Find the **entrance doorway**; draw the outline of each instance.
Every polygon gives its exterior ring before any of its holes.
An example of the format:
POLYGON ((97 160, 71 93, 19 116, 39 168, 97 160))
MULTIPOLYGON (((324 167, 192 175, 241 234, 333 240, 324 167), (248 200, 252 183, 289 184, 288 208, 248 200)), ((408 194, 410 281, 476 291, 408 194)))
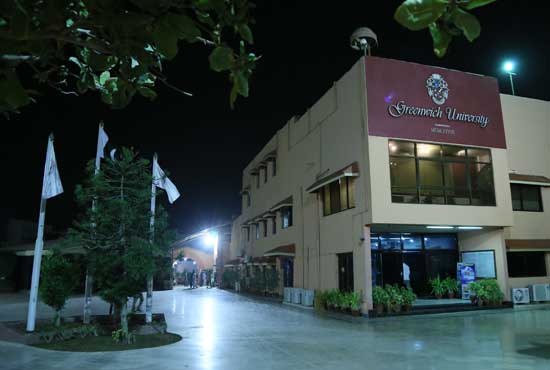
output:
POLYGON ((343 292, 350 292, 354 290, 353 271, 353 253, 343 253, 338 255, 338 272, 339 290, 343 292))
POLYGON ((458 248, 456 234, 424 234, 402 233, 393 233, 391 234, 371 234, 371 253, 373 285, 384 286, 389 284, 402 286, 406 284, 404 280, 407 271, 412 290, 420 297, 425 297, 431 294, 429 280, 438 276, 442 279, 448 276, 456 278, 456 265, 458 261, 458 248))

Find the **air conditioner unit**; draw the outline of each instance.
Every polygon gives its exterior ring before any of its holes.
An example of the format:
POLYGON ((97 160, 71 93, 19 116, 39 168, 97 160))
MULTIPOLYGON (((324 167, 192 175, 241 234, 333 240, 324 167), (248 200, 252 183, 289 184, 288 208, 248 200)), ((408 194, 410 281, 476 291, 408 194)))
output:
POLYGON ((512 300, 514 305, 517 304, 526 304, 530 303, 530 298, 529 289, 527 288, 513 288, 512 291, 512 300))
POLYGON ((531 298, 531 300, 536 302, 545 301, 550 301, 550 285, 548 284, 532 284, 534 285, 529 285, 529 290, 531 298))

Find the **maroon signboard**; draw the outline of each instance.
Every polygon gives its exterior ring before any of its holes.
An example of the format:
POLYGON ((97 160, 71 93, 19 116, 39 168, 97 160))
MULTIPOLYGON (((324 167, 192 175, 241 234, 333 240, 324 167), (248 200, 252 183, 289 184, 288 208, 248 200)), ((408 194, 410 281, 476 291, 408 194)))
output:
POLYGON ((425 65, 375 57, 366 57, 366 78, 368 113, 368 131, 370 135, 378 136, 501 148, 506 148, 500 98, 497 82, 495 78, 425 65))

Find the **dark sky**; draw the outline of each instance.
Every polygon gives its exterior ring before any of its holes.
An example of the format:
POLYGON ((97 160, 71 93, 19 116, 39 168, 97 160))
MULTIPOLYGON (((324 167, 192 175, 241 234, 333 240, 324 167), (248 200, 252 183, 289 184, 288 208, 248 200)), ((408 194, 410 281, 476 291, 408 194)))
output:
POLYGON ((43 98, 8 121, 1 118, 3 131, 1 136, 2 180, 1 218, 14 217, 33 220, 37 218, 47 134, 54 131, 57 158, 65 193, 48 201, 47 222, 64 229, 76 213, 73 198, 74 185, 82 181, 84 163, 95 156, 98 121, 103 120, 113 144, 135 146, 147 158, 157 150, 161 166, 169 173, 183 196, 169 209, 172 225, 185 234, 227 220, 240 212, 241 170, 292 115, 304 113, 359 57, 358 52, 349 48, 349 36, 358 26, 368 26, 377 33, 381 47, 374 50, 373 55, 435 65, 498 77, 502 92, 509 93, 507 77, 500 72, 500 65, 505 58, 514 58, 518 64, 516 90, 518 95, 550 100, 550 33, 545 2, 502 0, 475 11, 483 26, 480 38, 472 44, 463 39, 455 39, 446 57, 440 60, 434 56, 428 31, 411 32, 403 28, 393 20, 393 14, 400 1, 355 1, 351 2, 257 1, 254 51, 262 57, 251 83, 251 97, 238 101, 235 110, 230 110, 228 102, 229 86, 226 76, 208 71, 207 50, 201 47, 184 48, 176 59, 166 64, 166 73, 172 83, 195 94, 191 99, 159 85, 159 98, 153 103, 138 96, 125 110, 112 110, 101 103, 98 95, 90 94, 79 98, 63 96, 46 88, 43 98))

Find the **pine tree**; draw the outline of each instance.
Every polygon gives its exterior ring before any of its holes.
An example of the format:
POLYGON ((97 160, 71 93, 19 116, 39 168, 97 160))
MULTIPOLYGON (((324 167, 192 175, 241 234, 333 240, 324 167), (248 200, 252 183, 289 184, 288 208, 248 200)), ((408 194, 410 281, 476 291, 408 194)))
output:
POLYGON ((141 158, 131 149, 123 148, 121 157, 116 160, 106 160, 98 174, 94 175, 94 164, 91 160, 87 169, 87 181, 76 188, 76 200, 84 212, 69 232, 69 238, 86 249, 89 268, 94 280, 98 294, 106 301, 112 304, 120 315, 120 324, 126 340, 129 338, 128 333, 127 304, 128 298, 140 294, 144 290, 148 274, 154 274, 160 267, 160 262, 170 244, 172 234, 168 229, 166 212, 158 206, 155 217, 155 229, 153 241, 150 229, 151 170, 149 161, 141 158), (95 207, 90 206, 95 201, 95 207))

